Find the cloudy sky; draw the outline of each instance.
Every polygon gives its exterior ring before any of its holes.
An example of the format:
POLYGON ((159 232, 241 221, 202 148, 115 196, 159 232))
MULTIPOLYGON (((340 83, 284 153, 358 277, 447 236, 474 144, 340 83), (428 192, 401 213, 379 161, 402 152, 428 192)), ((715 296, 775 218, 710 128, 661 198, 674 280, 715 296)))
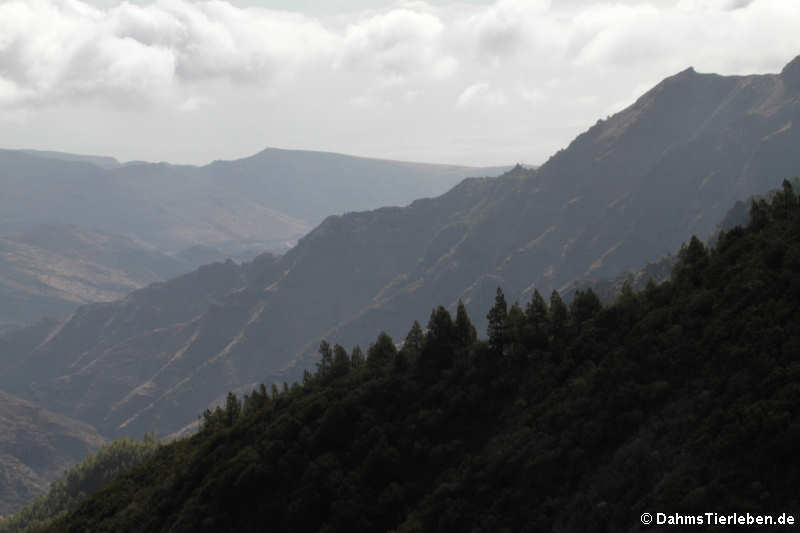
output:
POLYGON ((692 65, 697 71, 736 74, 777 72, 800 51, 800 2, 793 0, 471 0, 396 0, 211 0, 0 0, 0 147, 48 149, 110 155, 120 158, 200 163, 249 155, 268 146, 325 150, 377 157, 480 165, 541 162, 597 120, 622 109, 659 80, 692 65))

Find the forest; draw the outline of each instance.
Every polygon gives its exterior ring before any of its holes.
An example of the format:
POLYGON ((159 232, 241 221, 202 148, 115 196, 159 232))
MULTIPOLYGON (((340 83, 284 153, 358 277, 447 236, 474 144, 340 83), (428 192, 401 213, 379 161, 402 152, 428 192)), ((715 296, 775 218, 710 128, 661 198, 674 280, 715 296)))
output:
POLYGON ((722 232, 712 249, 694 237, 681 248, 670 280, 635 292, 627 285, 613 304, 603 305, 592 290, 580 291, 568 305, 554 292, 547 300, 536 291, 529 302, 508 304, 500 288, 489 314, 486 339, 479 338, 462 303, 453 315, 442 306, 433 310, 425 328, 416 322, 400 344, 383 333, 364 351, 321 342, 318 369, 291 386, 262 386, 240 399, 230 393, 225 406, 202 413, 199 433, 164 446, 49 526, 46 531, 446 531, 637 531, 642 512, 783 512, 797 508, 800 473, 793 458, 800 427, 796 406, 800 400, 800 203, 789 180, 777 195, 751 203, 749 224, 722 232))

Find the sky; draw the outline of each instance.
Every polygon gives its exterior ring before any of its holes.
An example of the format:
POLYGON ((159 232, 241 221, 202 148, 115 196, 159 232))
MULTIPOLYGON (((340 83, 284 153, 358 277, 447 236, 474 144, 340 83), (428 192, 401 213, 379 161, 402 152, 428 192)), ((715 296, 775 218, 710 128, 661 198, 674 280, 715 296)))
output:
POLYGON ((727 74, 775 73, 800 52, 800 2, 793 0, 471 0, 232 0, 134 0, 0 0, 0 147, 40 149, 113 156, 119 159, 199 164, 248 156, 267 147, 332 151, 372 157, 472 165, 539 164, 601 118, 621 110, 662 79, 692 65, 697 71, 727 74))

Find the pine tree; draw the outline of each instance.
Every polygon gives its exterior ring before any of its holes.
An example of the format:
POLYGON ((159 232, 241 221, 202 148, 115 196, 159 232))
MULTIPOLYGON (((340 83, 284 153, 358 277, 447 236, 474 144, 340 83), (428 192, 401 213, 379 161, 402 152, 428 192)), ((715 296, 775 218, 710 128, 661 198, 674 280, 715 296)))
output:
POLYGON ((416 359, 421 353, 424 346, 425 338, 423 331, 418 321, 415 320, 405 339, 402 349, 403 353, 411 360, 416 359))
POLYGON ((226 403, 224 413, 224 421, 227 426, 232 426, 239 416, 241 412, 242 406, 237 396, 231 392, 228 392, 226 399, 226 403))
POLYGON ((696 287, 700 285, 702 281, 702 276, 709 261, 709 252, 703 244, 697 237, 693 235, 688 245, 683 245, 680 250, 678 256, 678 261, 673 270, 673 278, 679 283, 688 283, 696 287))
POLYGON ((391 337, 383 331, 378 336, 375 343, 371 345, 368 350, 367 361, 368 366, 375 368, 380 368, 385 366, 392 361, 397 353, 397 350, 391 337))
POLYGON ((451 365, 453 353, 458 343, 458 335, 450 314, 444 306, 438 306, 432 312, 427 327, 423 350, 418 361, 424 375, 429 379, 435 378, 441 370, 451 365))
POLYGON ((531 300, 527 305, 525 314, 526 322, 526 326, 524 340, 526 346, 536 349, 543 349, 547 346, 549 325, 548 312, 548 306, 544 299, 538 291, 535 289, 531 300))
POLYGON ((425 343, 426 351, 432 348, 436 351, 440 351, 448 349, 454 344, 457 338, 455 327, 450 314, 444 306, 438 306, 432 312, 428 323, 425 343))
POLYGON ((550 331, 551 335, 556 341, 560 340, 566 331, 568 321, 569 317, 568 310, 558 292, 554 290, 551 294, 550 303, 549 315, 550 331))
POLYGON ((457 306, 455 325, 456 334, 458 342, 462 347, 468 347, 473 345, 477 339, 476 329, 470 320, 463 302, 459 298, 457 306))
POLYGON ((523 353, 524 349, 522 344, 523 340, 526 323, 525 314, 522 310, 518 302, 515 302, 508 311, 506 322, 504 345, 506 351, 515 356, 523 353))
POLYGON ((350 369, 351 365, 350 359, 345 349, 337 343, 333 349, 333 354, 332 373, 336 376, 346 375, 350 369))
POLYGON ((591 288, 584 291, 577 291, 570 306, 570 314, 575 325, 579 330, 582 324, 595 316, 602 309, 602 305, 599 299, 591 288))
POLYGON ((319 347, 320 361, 317 362, 317 371, 320 376, 324 376, 328 374, 333 365, 333 352, 328 342, 324 340, 322 340, 319 347))
POLYGON ((351 366, 355 369, 361 368, 366 363, 365 357, 359 345, 357 345, 352 349, 350 358, 351 366))
POLYGON ((487 315, 488 323, 487 331, 490 349, 497 354, 502 354, 506 336, 507 317, 508 313, 507 308, 507 304, 502 289, 498 287, 496 292, 495 303, 487 315))

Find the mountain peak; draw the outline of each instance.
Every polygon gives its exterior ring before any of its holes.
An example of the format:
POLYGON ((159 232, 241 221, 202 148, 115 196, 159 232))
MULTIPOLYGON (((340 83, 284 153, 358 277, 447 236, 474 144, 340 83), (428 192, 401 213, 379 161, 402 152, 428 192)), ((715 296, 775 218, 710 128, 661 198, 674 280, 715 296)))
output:
POLYGON ((795 89, 800 89, 800 55, 796 57, 785 66, 781 72, 781 77, 786 85, 795 89))

